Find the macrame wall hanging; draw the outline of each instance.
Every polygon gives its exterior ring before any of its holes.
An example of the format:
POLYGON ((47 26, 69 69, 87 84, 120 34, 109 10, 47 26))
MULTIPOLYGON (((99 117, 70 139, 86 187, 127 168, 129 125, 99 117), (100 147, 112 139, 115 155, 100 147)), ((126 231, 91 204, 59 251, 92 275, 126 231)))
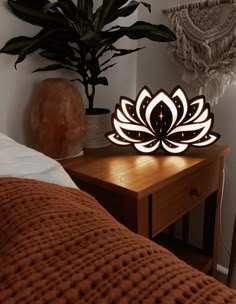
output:
POLYGON ((185 4, 163 10, 163 13, 169 18, 171 25, 177 36, 177 40, 169 45, 169 49, 172 59, 178 63, 182 69, 183 75, 183 80, 188 83, 192 89, 192 94, 202 94, 206 96, 207 101, 212 104, 217 103, 218 99, 222 96, 227 86, 232 83, 236 83, 236 0, 209 0, 185 4))

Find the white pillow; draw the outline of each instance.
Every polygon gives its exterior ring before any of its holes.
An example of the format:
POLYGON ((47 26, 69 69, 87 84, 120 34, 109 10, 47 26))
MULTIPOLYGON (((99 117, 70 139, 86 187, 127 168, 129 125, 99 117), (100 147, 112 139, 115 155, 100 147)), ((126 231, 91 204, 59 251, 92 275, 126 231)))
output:
POLYGON ((77 187, 63 168, 57 161, 50 158, 41 153, 27 147, 16 142, 12 139, 5 135, 0 132, 0 177, 4 177, 9 176, 13 177, 28 178, 52 183, 73 188, 77 188, 77 187))

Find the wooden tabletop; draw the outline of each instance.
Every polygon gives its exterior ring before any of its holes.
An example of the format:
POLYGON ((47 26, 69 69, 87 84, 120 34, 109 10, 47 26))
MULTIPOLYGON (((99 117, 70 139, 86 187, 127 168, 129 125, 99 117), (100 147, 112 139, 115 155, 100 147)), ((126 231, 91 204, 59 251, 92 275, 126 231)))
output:
POLYGON ((230 151, 230 147, 216 144, 205 148, 192 148, 182 155, 167 155, 161 152, 155 154, 149 155, 138 154, 135 150, 130 147, 119 147, 114 145, 100 149, 90 149, 86 150, 83 156, 78 157, 61 161, 60 162, 70 175, 87 182, 91 182, 105 188, 118 192, 122 192, 141 197, 152 191, 154 187, 157 189, 189 173, 190 168, 193 172, 200 167, 205 165, 213 160, 223 156, 230 151))

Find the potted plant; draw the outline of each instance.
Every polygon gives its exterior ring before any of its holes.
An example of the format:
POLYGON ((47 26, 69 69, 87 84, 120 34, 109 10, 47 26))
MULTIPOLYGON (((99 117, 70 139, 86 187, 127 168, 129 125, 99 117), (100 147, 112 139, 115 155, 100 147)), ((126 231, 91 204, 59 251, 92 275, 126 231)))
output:
POLYGON ((131 39, 136 39, 146 38, 154 41, 163 42, 167 42, 175 40, 175 35, 169 28, 163 25, 157 25, 142 21, 138 21, 130 26, 121 26, 113 23, 120 17, 128 18, 141 4, 151 12, 151 6, 147 3, 139 1, 119 0, 103 0, 101 5, 95 11, 93 5, 94 0, 79 0, 75 1, 69 0, 8 0, 8 5, 14 15, 27 22, 42 28, 35 36, 31 37, 21 36, 10 39, 0 51, 0 52, 19 56, 15 63, 15 67, 27 57, 30 53, 37 52, 42 57, 46 58, 55 62, 44 67, 36 69, 34 72, 38 72, 65 69, 77 73, 78 77, 71 80, 80 82, 83 86, 88 102, 87 114, 95 114, 100 111, 94 106, 94 99, 97 85, 108 85, 108 80, 104 75, 105 71, 111 68, 115 65, 113 59, 135 52, 142 48, 128 49, 117 48, 115 44, 119 39, 125 36, 131 39), (104 54, 108 54, 105 61, 104 54))

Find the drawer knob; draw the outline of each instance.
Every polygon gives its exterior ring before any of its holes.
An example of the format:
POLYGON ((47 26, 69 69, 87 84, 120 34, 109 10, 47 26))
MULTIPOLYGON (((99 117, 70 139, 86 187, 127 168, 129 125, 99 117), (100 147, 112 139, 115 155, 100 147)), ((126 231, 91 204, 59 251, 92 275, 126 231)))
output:
POLYGON ((195 187, 193 188, 192 188, 190 192, 191 196, 199 197, 204 193, 199 189, 201 188, 195 187))

